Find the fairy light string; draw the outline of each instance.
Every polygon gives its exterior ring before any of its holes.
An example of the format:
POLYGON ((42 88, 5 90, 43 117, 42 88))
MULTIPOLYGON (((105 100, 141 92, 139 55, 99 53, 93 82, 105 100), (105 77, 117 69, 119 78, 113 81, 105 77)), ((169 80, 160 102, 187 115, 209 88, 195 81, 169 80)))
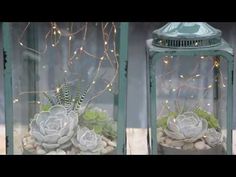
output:
MULTIPOLYGON (((49 38, 50 36, 51 46, 54 47, 59 47, 62 37, 68 37, 68 54, 67 61, 68 59, 67 65, 68 71, 62 67, 61 70, 65 73, 70 72, 70 67, 75 59, 79 61, 81 54, 85 54, 84 55, 99 61, 96 67, 97 68, 92 79, 89 87, 88 92, 91 91, 97 82, 102 67, 103 61, 108 60, 110 65, 113 70, 113 74, 110 80, 106 82, 104 88, 96 92, 85 104, 87 106, 95 99, 103 94, 108 90, 110 93, 112 85, 116 78, 118 74, 118 70, 119 66, 118 61, 118 55, 116 52, 116 26, 114 22, 110 23, 106 22, 107 23, 101 23, 102 38, 104 47, 103 56, 98 56, 86 50, 85 45, 87 39, 88 31, 88 24, 86 21, 79 30, 74 31, 74 23, 71 23, 69 30, 66 30, 60 27, 59 27, 58 23, 54 22, 49 22, 49 29, 46 33, 44 37, 43 44, 44 48, 40 51, 32 48, 24 44, 23 41, 25 34, 30 27, 31 23, 29 22, 25 27, 22 32, 19 36, 18 42, 20 46, 27 50, 32 51, 42 56, 47 53, 48 47, 49 38), (78 34, 82 34, 82 40, 75 50, 72 49, 72 41, 76 39, 76 35, 80 35, 78 34)), ((17 103, 22 95, 27 94, 40 94, 52 92, 57 92, 55 91, 62 88, 58 87, 54 89, 49 90, 31 91, 24 91, 20 92, 18 96, 16 96, 12 103, 17 103)), ((72 84, 80 79, 76 79, 72 81, 68 81, 66 82, 72 84)), ((35 103, 41 104, 40 100, 36 100, 35 103)), ((96 26, 98 30, 98 23, 96 26)), ((44 65, 43 68, 47 68, 44 65)))
MULTIPOLYGON (((183 80, 185 80, 184 81, 180 83, 177 87, 171 88, 172 93, 177 91, 177 97, 179 96, 182 88, 186 88, 193 89, 201 91, 203 90, 204 92, 203 97, 204 97, 209 93, 207 92, 209 89, 213 89, 214 82, 219 81, 220 81, 219 86, 221 88, 225 88, 226 86, 223 75, 223 74, 220 67, 220 60, 219 58, 216 60, 212 60, 209 58, 212 62, 213 61, 213 64, 207 75, 210 73, 213 73, 213 70, 216 69, 218 70, 220 76, 220 80, 218 75, 214 76, 212 84, 208 84, 207 86, 203 87, 191 86, 193 85, 188 84, 188 81, 194 81, 199 78, 204 76, 197 72, 198 65, 200 65, 200 63, 197 65, 195 67, 189 77, 187 77, 181 74, 179 75, 180 81, 183 80)), ((158 76, 159 80, 159 82, 163 87, 164 82, 162 81, 165 80, 167 76, 173 74, 177 74, 177 72, 173 69, 170 70, 158 76)), ((166 107, 167 111, 169 109, 168 104, 168 100, 164 100, 162 104, 162 106, 159 112, 157 117, 160 117, 165 109, 166 107)), ((167 66, 171 63, 171 59, 169 59, 174 57, 172 55, 171 57, 165 56, 162 60, 163 64, 166 66, 167 66)), ((206 61, 209 59, 205 57, 207 56, 200 56, 201 59, 205 61, 206 61)), ((169 83, 173 82, 171 81, 173 80, 169 80, 169 83)), ((209 102, 206 106, 210 106, 209 102)), ((195 98, 192 96, 190 96, 190 98, 195 98)), ((170 87, 172 86, 170 85, 169 85, 170 87)))

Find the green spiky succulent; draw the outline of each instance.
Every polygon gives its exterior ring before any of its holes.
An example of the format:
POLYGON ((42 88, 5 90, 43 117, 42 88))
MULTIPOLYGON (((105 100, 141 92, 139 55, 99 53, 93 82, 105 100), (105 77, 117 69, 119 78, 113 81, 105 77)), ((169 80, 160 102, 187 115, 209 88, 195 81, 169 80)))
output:
MULTIPOLYGON (((72 85, 67 83, 61 84, 57 84, 57 88, 54 93, 54 96, 49 96, 45 91, 43 94, 47 99, 49 103, 51 106, 58 105, 63 105, 67 110, 69 112, 72 110, 79 112, 79 110, 81 106, 88 91, 89 86, 84 90, 82 94, 81 95, 81 90, 79 82, 78 82, 76 90, 75 96, 71 94, 72 86, 72 85)), ((44 110, 44 108, 41 109, 44 110)), ((46 107, 45 108, 46 110, 46 107)))

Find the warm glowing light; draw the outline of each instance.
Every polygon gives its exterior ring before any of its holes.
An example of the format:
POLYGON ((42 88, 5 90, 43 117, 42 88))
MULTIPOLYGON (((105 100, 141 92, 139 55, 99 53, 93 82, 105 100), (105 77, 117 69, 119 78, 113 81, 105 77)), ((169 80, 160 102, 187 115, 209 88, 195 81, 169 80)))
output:
POLYGON ((56 31, 59 33, 57 34, 61 34, 61 31, 60 30, 56 31))
POLYGON ((107 45, 107 41, 105 41, 104 44, 107 45))
POLYGON ((18 99, 14 99, 13 102, 14 103, 18 102, 19 100, 18 99))
POLYGON ((164 63, 167 64, 168 64, 168 60, 164 60, 164 63))
POLYGON ((215 61, 214 64, 215 67, 219 67, 220 65, 218 61, 215 61))
POLYGON ((212 88, 212 85, 209 85, 208 88, 212 88))

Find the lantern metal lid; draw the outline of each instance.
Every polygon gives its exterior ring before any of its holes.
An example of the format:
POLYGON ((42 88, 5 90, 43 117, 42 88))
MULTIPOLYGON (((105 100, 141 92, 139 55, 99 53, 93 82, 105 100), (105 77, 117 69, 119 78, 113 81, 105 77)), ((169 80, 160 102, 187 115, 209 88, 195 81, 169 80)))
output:
POLYGON ((152 35, 153 39, 152 45, 157 46, 155 47, 174 48, 196 48, 211 47, 216 46, 221 44, 222 40, 221 41, 221 36, 222 32, 219 30, 214 28, 208 24, 203 22, 172 22, 167 24, 161 28, 154 31, 153 31, 152 35))

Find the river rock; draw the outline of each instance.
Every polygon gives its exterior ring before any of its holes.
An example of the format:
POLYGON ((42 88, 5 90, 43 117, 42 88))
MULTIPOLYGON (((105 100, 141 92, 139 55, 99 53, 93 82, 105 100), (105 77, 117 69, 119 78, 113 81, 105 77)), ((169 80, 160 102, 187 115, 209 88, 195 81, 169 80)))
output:
POLYGON ((48 155, 57 155, 57 152, 55 151, 50 151, 50 152, 46 154, 48 155))
POLYGON ((170 138, 166 138, 165 140, 165 144, 168 144, 166 145, 171 146, 172 140, 170 138))
POLYGON ((105 148, 107 145, 108 144, 104 141, 101 142, 103 147, 105 148))
POLYGON ((71 149, 72 154, 76 154, 80 152, 81 151, 77 148, 73 147, 71 149))
POLYGON ((190 150, 194 148, 194 144, 192 143, 185 143, 182 148, 184 149, 182 150, 190 150))
POLYGON ((40 155, 46 154, 46 151, 42 149, 39 149, 35 152, 40 155))
POLYGON ((105 154, 110 152, 114 150, 114 147, 110 146, 108 146, 101 151, 103 155, 104 154, 105 154))
POLYGON ((34 148, 35 147, 31 144, 26 144, 24 148, 25 150, 32 151, 34 148))
POLYGON ((156 140, 161 144, 164 144, 165 142, 166 137, 160 137, 162 138, 156 140))
POLYGON ((66 155, 66 152, 65 151, 61 149, 57 149, 56 153, 58 154, 56 155, 66 155))
POLYGON ((170 146, 177 147, 181 147, 185 144, 184 143, 183 141, 172 141, 170 144, 170 146))
POLYGON ((203 141, 199 141, 195 143, 194 146, 197 150, 202 150, 206 148, 206 145, 203 141))
POLYGON ((116 147, 117 146, 116 142, 112 141, 108 141, 107 143, 109 146, 116 147))

